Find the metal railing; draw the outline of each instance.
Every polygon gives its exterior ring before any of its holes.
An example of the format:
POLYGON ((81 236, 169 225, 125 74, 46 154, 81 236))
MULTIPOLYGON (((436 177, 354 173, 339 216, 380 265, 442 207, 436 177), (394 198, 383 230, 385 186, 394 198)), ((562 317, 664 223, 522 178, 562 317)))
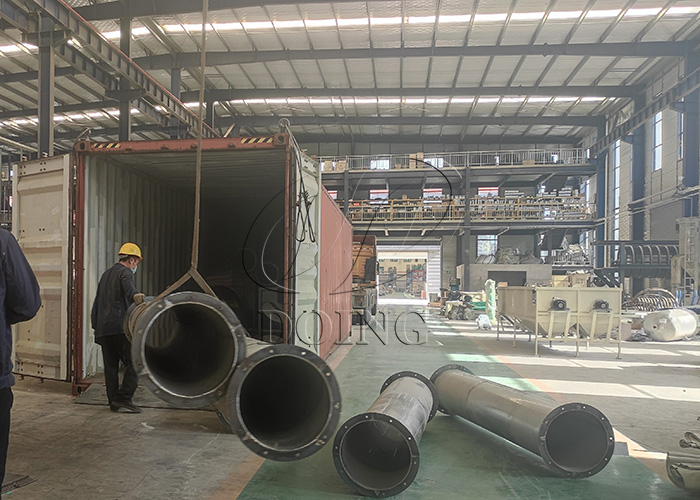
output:
MULTIPOLYGON (((594 218, 593 206, 585 202, 585 196, 571 196, 548 198, 531 197, 515 198, 472 198, 469 203, 471 221, 477 221, 561 221, 590 220, 594 218)), ((387 222, 414 221, 463 221, 465 216, 465 207, 464 196, 450 199, 410 199, 368 200, 350 200, 348 215, 351 221, 356 222, 382 221, 387 222)))
POLYGON ((321 156, 317 157, 323 172, 351 170, 371 170, 417 168, 443 168, 452 167, 456 168, 494 166, 560 165, 589 164, 585 149, 527 149, 520 150, 477 151, 467 152, 369 155, 335 156, 321 156))

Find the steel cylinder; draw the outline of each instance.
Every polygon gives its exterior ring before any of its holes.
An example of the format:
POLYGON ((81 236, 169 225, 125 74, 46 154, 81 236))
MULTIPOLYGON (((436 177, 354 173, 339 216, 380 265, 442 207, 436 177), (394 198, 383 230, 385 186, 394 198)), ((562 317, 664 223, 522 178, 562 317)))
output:
POLYGON ((306 458, 320 449, 329 441, 339 422, 341 407, 340 389, 334 374, 330 368, 319 356, 302 347, 283 344, 266 344, 250 338, 246 340, 248 355, 235 370, 228 387, 226 398, 216 405, 222 419, 250 450, 263 457, 279 461, 292 461, 306 458))
POLYGON ((447 365, 436 371, 431 378, 439 397, 440 411, 462 417, 542 457, 549 469, 567 477, 588 477, 602 470, 609 462, 614 450, 614 436, 611 424, 599 410, 587 404, 575 403, 561 405, 542 396, 521 391, 479 378, 460 365, 447 365))
POLYGON ((131 309, 127 317, 128 330, 131 335, 133 365, 143 384, 162 400, 179 407, 194 408, 211 404, 225 395, 226 386, 237 364, 245 355, 245 344, 246 332, 233 311, 224 303, 212 296, 196 292, 178 292, 131 309))
POLYGON ((414 372, 399 372, 387 379, 378 398, 365 413, 353 417, 342 425, 334 440, 333 453, 335 467, 345 483, 355 491, 368 497, 389 497, 404 491, 414 480, 419 470, 419 442, 427 424, 437 412, 437 394, 433 385, 426 377, 414 372))
POLYGON ((700 327, 700 321, 696 313, 688 309, 677 308, 652 312, 645 316, 643 326, 645 332, 651 336, 653 340, 662 342, 682 340, 694 336, 700 327))

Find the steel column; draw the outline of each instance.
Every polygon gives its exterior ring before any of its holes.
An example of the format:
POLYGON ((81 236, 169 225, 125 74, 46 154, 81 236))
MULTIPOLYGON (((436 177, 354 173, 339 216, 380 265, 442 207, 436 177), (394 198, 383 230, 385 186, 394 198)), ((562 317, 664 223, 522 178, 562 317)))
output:
POLYGON ((470 265, 472 260, 471 253, 471 221, 469 205, 471 190, 471 167, 467 166, 464 171, 464 180, 463 185, 465 204, 464 225, 464 233, 462 237, 462 247, 461 260, 463 267, 463 274, 462 278, 464 282, 460 285, 463 290, 468 290, 470 285, 470 265))
MULTIPOLYGON (((53 156, 54 152, 53 148, 54 136, 54 80, 55 56, 53 47, 50 40, 39 44, 39 64, 38 75, 39 79, 38 100, 38 152, 39 156, 53 156)), ((41 25, 41 31, 51 31, 54 25, 48 20, 42 20, 41 25)))
MULTIPOLYGON (((606 167, 608 151, 604 150, 599 154, 595 160, 597 168, 596 179, 596 213, 598 224, 596 231, 596 242, 601 242, 606 240, 606 208, 607 188, 606 167)), ((596 248, 596 267, 601 268, 605 266, 605 247, 598 245, 596 248)))
MULTIPOLYGON (((180 89, 181 85, 181 68, 172 68, 170 74, 171 78, 170 83, 170 92, 178 99, 182 98, 181 97, 180 89)), ((178 139, 179 137, 178 126, 179 128, 179 121, 175 116, 170 118, 169 126, 171 127, 170 136, 171 139, 178 139)))
MULTIPOLYGON (((130 89, 130 82, 126 77, 120 77, 120 90, 122 94, 119 101, 119 141, 129 141, 131 137, 131 123, 130 100, 127 94, 130 89)), ((120 49, 126 56, 130 56, 131 38, 131 18, 127 16, 120 18, 120 49)))
MULTIPOLYGON (((644 208, 646 169, 646 138, 647 126, 644 124, 632 131, 632 135, 625 138, 625 142, 630 143, 632 148, 631 175, 631 200, 630 207, 633 212, 631 218, 631 240, 641 241, 644 239, 645 227, 645 213, 644 208)), ((640 278, 632 278, 632 293, 635 294, 643 289, 644 285, 644 280, 640 278)), ((640 111, 646 107, 646 99, 644 94, 640 94, 635 100, 635 111, 640 111)), ((624 289, 624 271, 621 271, 620 280, 620 284, 624 289)), ((620 168, 626 168, 622 164, 620 168)))
POLYGON ((349 172, 346 168, 343 175, 343 190, 344 210, 344 214, 347 219, 349 216, 349 208, 350 204, 349 195, 350 191, 349 186, 349 172))
MULTIPOLYGON (((684 98, 684 137, 683 154, 683 183, 686 188, 697 187, 700 183, 700 90, 696 90, 684 98)), ((684 201, 684 217, 698 217, 698 202, 699 196, 695 194, 684 201)), ((686 73, 695 72, 700 66, 700 58, 696 53, 686 58, 686 73)))

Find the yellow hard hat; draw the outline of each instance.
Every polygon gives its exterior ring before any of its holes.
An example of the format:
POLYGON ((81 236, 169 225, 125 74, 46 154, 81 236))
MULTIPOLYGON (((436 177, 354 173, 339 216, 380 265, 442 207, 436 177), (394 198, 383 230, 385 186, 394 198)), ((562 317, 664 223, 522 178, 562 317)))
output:
POLYGON ((136 244, 132 243, 124 243, 117 254, 120 256, 134 256, 142 259, 141 249, 136 244))

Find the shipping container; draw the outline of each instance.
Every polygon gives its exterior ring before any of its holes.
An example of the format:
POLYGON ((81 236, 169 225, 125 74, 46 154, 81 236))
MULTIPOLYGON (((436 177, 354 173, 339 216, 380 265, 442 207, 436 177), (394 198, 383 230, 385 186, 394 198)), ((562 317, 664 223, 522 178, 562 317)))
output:
MULTIPOLYGON (((72 154, 22 163, 15 166, 13 230, 40 282, 44 306, 39 316, 15 329, 16 373, 72 381, 77 390, 93 374, 101 372, 101 356, 90 323, 90 312, 100 275, 115 262, 119 246, 129 240, 141 246, 145 258, 135 275, 138 289, 149 295, 157 295, 189 270, 193 229, 195 182, 196 140, 107 143, 78 142, 72 154)), ((286 134, 263 137, 207 139, 203 141, 199 270, 221 299, 232 307, 252 336, 310 346, 319 352, 319 276, 322 191, 318 164, 292 147, 286 134)), ((183 289, 198 290, 192 280, 183 289)))
POLYGON ((320 295, 323 324, 322 337, 320 347, 320 354, 324 359, 341 343, 347 338, 352 327, 351 320, 352 275, 353 267, 353 230, 351 224, 344 216, 342 211, 323 187, 321 203, 321 226, 320 295))

